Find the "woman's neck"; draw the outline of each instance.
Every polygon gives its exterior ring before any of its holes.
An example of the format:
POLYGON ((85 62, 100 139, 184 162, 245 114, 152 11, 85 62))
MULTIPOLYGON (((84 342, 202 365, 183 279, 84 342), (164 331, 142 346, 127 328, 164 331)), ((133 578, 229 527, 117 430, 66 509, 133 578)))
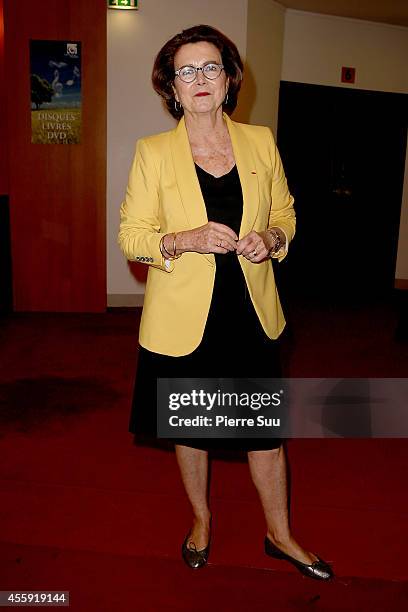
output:
POLYGON ((213 114, 196 113, 196 114, 186 112, 184 116, 186 128, 190 143, 195 142, 212 142, 217 141, 228 133, 227 127, 223 118, 222 109, 218 109, 220 110, 213 114))

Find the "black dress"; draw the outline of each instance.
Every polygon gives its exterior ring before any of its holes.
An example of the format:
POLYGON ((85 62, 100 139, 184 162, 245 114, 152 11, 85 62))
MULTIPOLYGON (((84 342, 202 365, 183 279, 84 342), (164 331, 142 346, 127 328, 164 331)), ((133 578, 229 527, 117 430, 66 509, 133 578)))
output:
MULTIPOLYGON (((156 438, 156 381, 157 377, 170 378, 239 378, 243 377, 260 378, 275 378, 281 376, 278 342, 267 338, 253 306, 237 255, 232 252, 224 255, 215 253, 216 267, 214 287, 210 309, 202 341, 198 347, 189 355, 178 357, 156 354, 140 346, 129 429, 134 434, 136 443, 156 438)), ((229 173, 217 178, 195 165, 206 208, 208 220, 225 224, 239 234, 243 207, 243 199, 239 175, 235 165, 229 173)), ((197 448, 211 449, 264 450, 280 447, 282 440, 274 438, 248 439, 185 439, 177 438, 174 442, 197 448)))

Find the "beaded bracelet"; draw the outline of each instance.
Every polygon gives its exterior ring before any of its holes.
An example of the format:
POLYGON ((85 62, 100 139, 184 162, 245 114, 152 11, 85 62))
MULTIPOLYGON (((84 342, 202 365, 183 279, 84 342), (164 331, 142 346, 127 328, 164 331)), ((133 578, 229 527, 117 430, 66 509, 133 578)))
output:
POLYGON ((273 238, 274 239, 274 243, 270 250, 269 251, 268 255, 270 256, 277 253, 280 249, 282 246, 282 242, 279 234, 276 230, 272 229, 269 229, 268 232, 273 238))

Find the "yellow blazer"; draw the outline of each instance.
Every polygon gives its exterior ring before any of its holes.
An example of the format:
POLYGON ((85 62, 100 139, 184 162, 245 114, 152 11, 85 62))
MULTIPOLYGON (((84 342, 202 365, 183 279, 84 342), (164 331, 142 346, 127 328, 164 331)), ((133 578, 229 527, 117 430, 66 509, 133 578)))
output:
MULTIPOLYGON (((193 229, 209 222, 196 172, 183 117, 175 129, 139 140, 130 173, 126 196, 121 206, 119 240, 120 247, 129 260, 143 262, 150 266, 147 281, 139 335, 140 344, 151 351, 172 356, 182 356, 190 353, 199 345, 202 338, 211 302, 216 267, 214 255, 185 252, 178 260, 168 261, 163 258, 159 248, 161 237, 167 233, 193 229)), ((295 214, 280 157, 269 128, 236 123, 224 114, 230 136, 243 193, 243 213, 239 237, 243 237, 252 230, 262 231, 272 226, 279 226, 286 232, 289 243, 295 232, 295 214)), ((263 328, 270 338, 276 339, 283 330, 285 322, 270 262, 252 263, 240 255, 239 262, 243 271, 251 298, 263 328)), ((281 260, 286 253, 278 255, 281 260)))

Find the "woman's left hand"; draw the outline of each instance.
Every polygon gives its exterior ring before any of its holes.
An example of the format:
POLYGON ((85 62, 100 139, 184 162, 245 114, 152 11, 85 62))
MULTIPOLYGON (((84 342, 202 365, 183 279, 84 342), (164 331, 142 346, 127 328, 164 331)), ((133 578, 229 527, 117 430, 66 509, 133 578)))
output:
POLYGON ((253 263, 258 263, 269 257, 269 253, 271 246, 271 239, 267 232, 260 232, 252 231, 236 243, 236 251, 237 255, 241 255, 241 254, 253 263))

